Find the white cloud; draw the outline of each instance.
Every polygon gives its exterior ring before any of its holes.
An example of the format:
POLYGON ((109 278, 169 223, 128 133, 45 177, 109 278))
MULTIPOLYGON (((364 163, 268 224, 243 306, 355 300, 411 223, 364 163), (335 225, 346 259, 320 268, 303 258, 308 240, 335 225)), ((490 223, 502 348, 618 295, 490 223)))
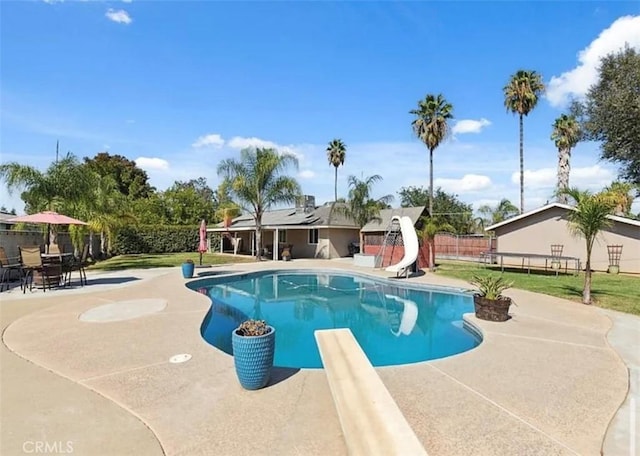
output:
POLYGON ((492 181, 488 176, 472 174, 465 174, 461 179, 441 178, 434 179, 434 188, 441 187, 443 190, 457 194, 477 192, 478 191, 487 189, 492 186, 492 181))
POLYGON ((287 153, 295 156, 299 160, 303 160, 304 157, 297 147, 290 145, 287 146, 278 144, 268 140, 264 140, 256 137, 243 137, 235 136, 227 142, 228 146, 235 149, 254 148, 273 148, 277 150, 281 153, 287 153))
POLYGON ((129 25, 132 21, 132 19, 127 11, 123 10, 115 10, 111 8, 104 14, 108 19, 114 22, 129 25))
POLYGON ((43 0, 44 3, 50 4, 61 3, 65 1, 63 0, 43 0))
POLYGON ((456 122, 452 129, 452 133, 454 134, 480 133, 486 126, 492 125, 490 121, 484 118, 479 119, 481 120, 474 120, 470 119, 460 120, 456 122))
POLYGON ((120 0, 124 3, 132 3, 132 0, 120 0))
POLYGON ((316 173, 314 171, 310 170, 303 170, 297 175, 302 179, 311 179, 315 177, 316 175, 316 173))
POLYGON ((140 157, 134 160, 137 166, 145 170, 151 170, 164 171, 169 170, 169 163, 166 159, 151 157, 140 157))
POLYGON ((207 134, 209 135, 200 136, 192 145, 192 147, 197 148, 211 146, 218 148, 222 147, 225 143, 224 139, 222 138, 220 134, 207 134))
POLYGON ((596 84, 598 77, 598 69, 601 58, 613 52, 617 52, 627 44, 631 47, 640 49, 640 16, 625 16, 618 19, 608 28, 602 31, 599 36, 577 55, 579 63, 574 69, 563 73, 559 76, 553 76, 548 85, 546 97, 551 105, 555 107, 563 107, 572 96, 579 98, 584 96, 591 85, 596 84))
MULTIPOLYGON (((571 169, 570 174, 570 186, 574 186, 582 189, 586 188, 594 190, 599 190, 610 183, 615 177, 613 172, 596 164, 592 166, 571 169)), ((542 168, 537 170, 524 170, 525 191, 528 188, 554 188, 557 182, 557 168, 542 168)), ((511 177, 511 182, 519 185, 519 172, 514 172, 511 177)))

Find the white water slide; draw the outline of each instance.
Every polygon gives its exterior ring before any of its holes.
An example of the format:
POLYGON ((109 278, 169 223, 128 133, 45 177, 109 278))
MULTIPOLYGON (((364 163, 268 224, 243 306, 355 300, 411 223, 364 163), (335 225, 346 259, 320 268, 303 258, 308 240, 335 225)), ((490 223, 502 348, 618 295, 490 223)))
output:
POLYGON ((419 248, 418 238, 411 218, 407 216, 393 216, 392 220, 399 220, 404 247, 404 257, 396 264, 388 266, 385 270, 389 272, 395 272, 397 277, 403 272, 408 278, 410 266, 417 260, 419 248))

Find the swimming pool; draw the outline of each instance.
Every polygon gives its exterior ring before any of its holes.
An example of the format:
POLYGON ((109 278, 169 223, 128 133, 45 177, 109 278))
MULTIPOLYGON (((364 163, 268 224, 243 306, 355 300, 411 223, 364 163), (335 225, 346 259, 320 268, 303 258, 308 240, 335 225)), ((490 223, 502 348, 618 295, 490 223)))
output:
POLYGON ((472 349, 480 343, 478 337, 463 327, 462 314, 473 311, 473 301, 470 295, 452 290, 401 285, 389 280, 351 274, 343 272, 292 271, 266 271, 222 278, 206 279, 189 283, 189 287, 210 297, 212 305, 202 325, 201 334, 207 342, 231 355, 231 332, 243 321, 249 318, 263 319, 276 328, 276 348, 274 364, 279 367, 302 368, 318 368, 322 367, 314 336, 315 329, 349 328, 374 366, 406 364, 445 357, 472 349))

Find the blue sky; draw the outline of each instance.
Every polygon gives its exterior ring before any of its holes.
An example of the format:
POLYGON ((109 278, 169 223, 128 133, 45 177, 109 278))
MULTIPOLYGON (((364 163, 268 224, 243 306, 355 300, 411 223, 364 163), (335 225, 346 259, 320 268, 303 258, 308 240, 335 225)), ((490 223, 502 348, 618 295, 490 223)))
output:
MULTIPOLYGON (((453 136, 435 152, 434 183, 477 207, 483 203, 495 204, 505 196, 518 205, 518 119, 504 110, 502 89, 511 74, 521 68, 538 70, 550 86, 546 96, 525 121, 525 206, 531 210, 552 198, 558 154, 549 137, 553 120, 563 112, 568 97, 581 97, 594 79, 599 57, 625 45, 640 48, 640 2, 358 2, 286 2, 50 1, 2 2, 1 20, 0 149, 2 162, 15 161, 45 169, 55 157, 55 144, 83 158, 103 151, 126 156, 148 172, 152 185, 162 190, 176 181, 205 176, 213 188, 219 183, 215 167, 221 159, 237 156, 243 146, 274 146, 299 156, 299 180, 305 193, 314 195, 319 203, 333 199, 333 169, 326 160, 326 144, 336 136, 347 144, 346 164, 339 169, 339 195, 347 196, 347 176, 380 174, 385 180, 375 188, 375 195, 392 194, 407 185, 428 186, 428 152, 412 134, 409 112, 426 93, 442 93, 454 106, 453 136)), ((598 144, 582 143, 573 151, 571 183, 595 191, 610 183, 618 171, 614 165, 598 160, 598 144)), ((9 195, 3 185, 0 204, 23 212, 19 194, 9 195)))

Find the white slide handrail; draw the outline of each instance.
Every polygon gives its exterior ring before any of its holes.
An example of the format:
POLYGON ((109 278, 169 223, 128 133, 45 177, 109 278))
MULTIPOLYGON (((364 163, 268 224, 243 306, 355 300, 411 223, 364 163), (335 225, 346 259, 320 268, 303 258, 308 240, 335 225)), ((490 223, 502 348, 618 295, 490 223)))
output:
POLYGON ((408 277, 408 268, 417 260, 419 249, 418 237, 417 236, 414 225, 410 217, 406 216, 393 216, 391 220, 395 219, 399 220, 404 247, 404 257, 396 264, 388 266, 385 270, 388 272, 394 272, 398 275, 402 270, 408 277))

